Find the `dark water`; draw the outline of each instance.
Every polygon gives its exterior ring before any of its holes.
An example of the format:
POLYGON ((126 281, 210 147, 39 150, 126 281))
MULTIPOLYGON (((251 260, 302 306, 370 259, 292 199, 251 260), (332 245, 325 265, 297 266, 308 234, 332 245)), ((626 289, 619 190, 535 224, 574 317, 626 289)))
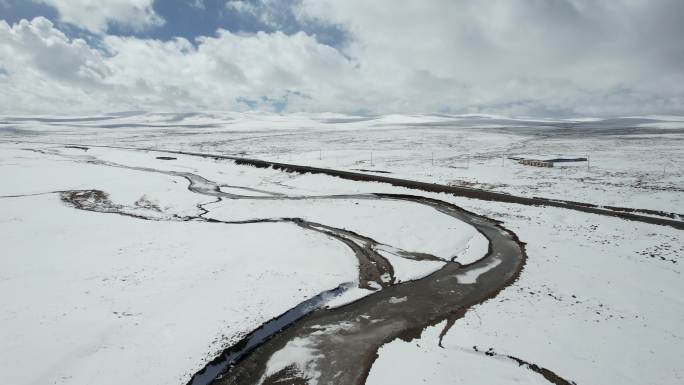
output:
POLYGON ((340 295, 355 285, 352 283, 345 283, 333 289, 321 293, 303 302, 279 316, 267 322, 244 338, 232 347, 223 352, 221 356, 218 357, 211 362, 201 371, 195 374, 188 384, 191 385, 206 385, 210 384, 229 368, 233 364, 261 344, 267 339, 300 319, 306 315, 317 309, 330 300, 340 295))

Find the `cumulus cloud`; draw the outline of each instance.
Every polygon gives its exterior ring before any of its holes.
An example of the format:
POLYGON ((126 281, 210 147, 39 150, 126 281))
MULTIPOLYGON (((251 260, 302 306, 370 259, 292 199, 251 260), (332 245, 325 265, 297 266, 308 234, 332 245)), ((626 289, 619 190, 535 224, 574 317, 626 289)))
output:
POLYGON ((676 0, 648 1, 626 0, 597 1, 583 0, 494 0, 485 2, 473 0, 454 1, 446 0, 404 2, 401 7, 389 0, 366 2, 362 1, 302 0, 298 15, 345 26, 353 36, 346 51, 385 91, 390 108, 399 110, 413 103, 430 100, 424 107, 443 105, 444 109, 517 109, 521 106, 581 113, 599 113, 598 108, 604 108, 606 113, 627 113, 631 110, 642 111, 650 105, 654 108, 681 109, 683 71, 681 66, 684 44, 679 37, 684 35, 684 25, 675 19, 684 13, 684 2, 676 0), (439 84, 449 87, 440 89, 439 84))
POLYGON ((132 30, 137 31, 161 25, 165 22, 153 9, 154 0, 32 0, 54 7, 58 12, 60 21, 72 24, 80 28, 99 34, 106 32, 110 24, 114 23, 132 30))
POLYGON ((350 62, 335 49, 317 42, 312 36, 302 33, 287 35, 280 32, 245 35, 219 30, 215 37, 202 37, 194 44, 184 39, 164 41, 131 37, 106 36, 97 48, 88 45, 84 40, 68 38, 47 19, 40 17, 29 22, 25 20, 12 26, 0 20, 0 51, 6 59, 3 66, 9 74, 9 86, 0 96, 4 112, 14 111, 37 112, 91 111, 121 109, 191 110, 196 109, 246 109, 250 107, 241 100, 257 100, 262 107, 272 109, 285 108, 278 102, 286 99, 287 107, 296 110, 334 109, 345 104, 338 93, 345 89, 344 82, 350 80, 354 69, 350 62))
POLYGON ((0 20, 0 54, 3 58, 0 65, 4 68, 6 75, 3 80, 3 91, 0 95, 0 102, 7 112, 26 110, 37 111, 41 110, 52 111, 71 105, 71 109, 78 109, 84 101, 90 100, 88 93, 101 87, 103 79, 110 74, 101 52, 91 47, 82 39, 70 39, 54 27, 50 21, 44 18, 37 18, 30 22, 23 20, 11 27, 5 22, 0 20))
POLYGON ((227 11, 236 13, 243 16, 247 16, 255 19, 262 25, 272 29, 289 30, 294 27, 303 27, 306 25, 299 25, 293 11, 299 9, 299 5, 301 4, 301 0, 229 0, 224 4, 227 11))
POLYGON ((233 11, 239 13, 247 13, 255 15, 257 11, 257 3, 248 2, 243 0, 230 0, 226 2, 225 6, 228 10, 233 11))
MULTIPOLYGON (((299 24, 313 23, 333 25, 348 32, 350 38, 342 47, 334 48, 321 42, 314 34, 273 32, 249 34, 218 30, 214 36, 166 41, 106 35, 93 43, 67 37, 44 17, 11 25, 0 21, 0 82, 3 86, 0 101, 4 111, 102 111, 115 109, 182 110, 258 108, 289 111, 392 112, 482 112, 518 115, 626 115, 660 113, 684 113, 684 42, 684 24, 677 19, 684 11, 684 1, 670 0, 651 2, 636 0, 591 1, 577 0, 406 1, 400 6, 389 0, 363 1, 303 0, 290 2, 299 24)), ((228 2, 235 12, 258 13, 270 0, 251 2, 228 2)))

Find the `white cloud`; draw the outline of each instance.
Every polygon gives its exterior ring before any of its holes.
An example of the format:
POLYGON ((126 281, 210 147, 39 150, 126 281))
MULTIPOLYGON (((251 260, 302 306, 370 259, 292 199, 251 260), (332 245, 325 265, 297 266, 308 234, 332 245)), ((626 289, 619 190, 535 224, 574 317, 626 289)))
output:
POLYGON ((264 25, 273 28, 283 28, 288 26, 282 24, 287 18, 287 12, 292 5, 292 0, 230 0, 225 3, 225 8, 229 11, 244 15, 248 15, 254 18, 264 25))
POLYGON ((102 81, 109 75, 110 71, 100 51, 93 49, 82 39, 68 39, 63 33, 56 29, 50 21, 41 17, 30 22, 23 20, 11 27, 5 22, 0 20, 0 47, 1 65, 7 74, 0 98, 0 102, 6 111, 39 110, 54 111, 67 107, 73 110, 84 107, 94 109, 93 105, 87 107, 90 91, 102 88, 102 81))
POLYGON ((189 0, 189 4, 193 7, 204 10, 206 8, 205 5, 204 0, 189 0))
POLYGON ((384 93, 383 108, 400 111, 405 108, 430 109, 435 107, 512 109, 519 113, 517 106, 545 108, 581 113, 594 113, 602 107, 608 113, 623 113, 651 108, 682 108, 684 71, 681 66, 684 55, 684 25, 675 17, 684 13, 684 2, 672 0, 654 2, 633 0, 598 1, 582 0, 529 1, 517 0, 407 1, 400 4, 390 0, 363 1, 303 0, 297 13, 301 19, 312 19, 342 26, 350 31, 352 37, 344 52, 357 61, 365 76, 373 81, 373 91, 384 93))
POLYGON ((140 31, 152 27, 161 25, 165 22, 153 9, 153 0, 32 0, 52 6, 56 9, 59 15, 60 21, 69 23, 94 33, 105 33, 112 22, 135 31, 140 31))
POLYGON ((406 1, 400 7, 390 0, 361 1, 303 0, 295 10, 300 22, 331 24, 347 30, 350 38, 341 51, 318 42, 314 36, 303 33, 288 35, 281 33, 242 34, 219 30, 214 37, 203 37, 192 43, 182 39, 166 41, 104 35, 96 47, 78 39, 69 39, 44 17, 10 26, 0 21, 1 111, 67 111, 129 109, 166 110, 243 109, 253 102, 264 108, 286 99, 288 111, 348 111, 366 110, 376 112, 485 112, 520 115, 628 115, 658 113, 684 113, 684 43, 684 25, 677 20, 684 10, 684 2, 663 0, 658 2, 631 0, 600 1, 578 0, 531 1, 514 0, 406 1))
POLYGON ((0 51, 7 60, 3 64, 9 75, 10 87, 4 89, 0 97, 3 112, 71 112, 126 109, 182 110, 203 109, 246 109, 247 105, 237 100, 241 98, 257 100, 266 97, 275 100, 287 97, 289 107, 296 110, 335 109, 349 102, 351 95, 343 98, 339 91, 349 92, 344 83, 352 81, 354 68, 351 63, 333 48, 320 44, 311 36, 301 33, 289 36, 279 32, 268 34, 238 35, 219 29, 217 36, 200 38, 195 46, 183 38, 168 42, 130 37, 106 36, 99 50, 78 39, 70 40, 45 18, 39 17, 30 22, 26 21, 11 26, 0 20, 0 51))
POLYGON ((254 15, 256 14, 257 8, 255 4, 253 3, 242 0, 230 0, 226 2, 225 7, 229 10, 239 13, 246 13, 254 15))

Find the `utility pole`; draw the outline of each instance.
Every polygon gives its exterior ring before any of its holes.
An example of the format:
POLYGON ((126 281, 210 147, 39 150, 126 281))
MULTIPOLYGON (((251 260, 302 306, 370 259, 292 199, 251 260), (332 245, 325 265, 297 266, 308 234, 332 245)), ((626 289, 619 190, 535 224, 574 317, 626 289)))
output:
POLYGON ((587 171, 590 171, 590 158, 588 154, 587 157, 587 171))
POLYGON ((322 151, 323 150, 319 149, 319 160, 322 160, 322 151))
POLYGON ((434 165, 434 152, 431 152, 431 163, 433 167, 434 165))
POLYGON ((371 150, 370 157, 370 164, 372 168, 373 165, 373 153, 371 150))

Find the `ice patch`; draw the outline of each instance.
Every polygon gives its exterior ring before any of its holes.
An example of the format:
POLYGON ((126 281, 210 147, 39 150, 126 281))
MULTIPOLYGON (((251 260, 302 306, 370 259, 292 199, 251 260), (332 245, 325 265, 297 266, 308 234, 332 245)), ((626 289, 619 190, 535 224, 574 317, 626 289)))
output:
POLYGON ((346 291, 342 294, 332 299, 326 303, 326 307, 330 309, 339 307, 355 301, 368 295, 374 293, 374 291, 357 287, 353 287, 346 291))
POLYGON ((379 247, 375 250, 389 261, 393 267, 394 271, 394 275, 397 283, 420 279, 440 269, 446 263, 439 261, 422 261, 414 260, 398 256, 387 250, 383 247, 379 247))
POLYGON ((473 263, 483 258, 487 253, 489 246, 489 242, 482 234, 478 233, 476 235, 469 239, 464 249, 455 254, 452 261, 465 265, 473 263))
POLYGON ((313 342, 306 338, 295 338, 289 342, 280 350, 274 353, 269 360, 264 374, 257 384, 262 384, 266 378, 288 368, 294 368, 301 377, 308 379, 308 384, 316 385, 321 374, 317 370, 317 360, 324 357, 323 354, 317 353, 317 349, 312 347, 313 342))
POLYGON ((501 260, 497 258, 488 263, 484 266, 466 271, 462 273, 456 275, 458 282, 462 284, 475 284, 479 276, 484 273, 492 269, 500 264, 501 260))

